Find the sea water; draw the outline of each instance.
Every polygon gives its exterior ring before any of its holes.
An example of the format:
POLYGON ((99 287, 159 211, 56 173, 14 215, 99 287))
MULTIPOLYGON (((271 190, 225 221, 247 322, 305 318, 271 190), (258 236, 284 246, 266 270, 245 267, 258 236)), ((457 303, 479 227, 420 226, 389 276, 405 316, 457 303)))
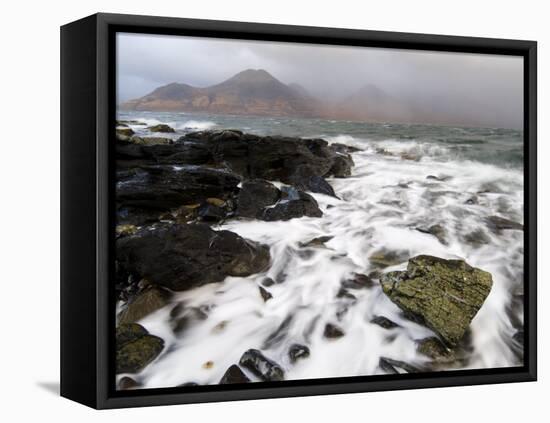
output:
MULTIPOLYGON (((211 129, 237 129, 254 134, 314 137, 357 147, 362 150, 351 154, 355 163, 349 178, 328 178, 338 198, 312 193, 323 212, 322 218, 302 218, 278 222, 233 219, 213 228, 229 230, 270 247, 272 262, 267 272, 244 278, 228 277, 224 281, 174 294, 173 303, 139 321, 150 332, 166 340, 164 352, 138 376, 144 388, 177 386, 185 383, 216 384, 230 365, 237 363, 247 349, 256 348, 283 367, 286 379, 317 378, 381 374, 380 357, 387 357, 421 367, 428 359, 417 352, 417 340, 435 335, 429 329, 405 318, 398 307, 387 298, 378 284, 369 289, 348 290, 356 299, 338 296, 342 281, 357 273, 367 274, 380 269, 368 258, 382 251, 398 252, 404 257, 426 254, 449 259, 461 259, 492 274, 494 287, 472 323, 466 360, 450 365, 448 370, 518 366, 522 364, 517 351, 523 347, 513 338, 524 320, 521 304, 524 258, 523 231, 505 229, 497 234, 488 228, 486 218, 495 215, 523 224, 523 131, 495 128, 476 128, 353 122, 307 119, 141 112, 121 112, 117 118, 138 120, 147 124, 165 123, 176 129, 175 138, 192 131, 211 129), (197 321, 179 337, 171 329, 170 310, 179 302, 208 311, 208 318, 197 321), (310 349, 310 357, 291 363, 287 350, 293 344, 304 344, 310 349), (343 328, 345 336, 338 339, 326 339, 322 333, 327 322, 343 328), (266 276, 280 282, 266 288, 274 297, 264 303, 258 288, 266 276), (333 237, 323 247, 309 248, 306 255, 301 244, 321 236, 333 237), (444 244, 431 234, 418 231, 439 224, 446 232, 444 244), (388 330, 370 322, 376 316, 384 316, 400 326, 388 330), (472 242, 472 233, 481 233, 483 242, 472 242)), ((382 271, 404 270, 406 259, 382 271)), ((130 125, 140 136, 147 133, 146 126, 130 125)), ((258 379, 245 369, 245 373, 253 380, 258 379)))

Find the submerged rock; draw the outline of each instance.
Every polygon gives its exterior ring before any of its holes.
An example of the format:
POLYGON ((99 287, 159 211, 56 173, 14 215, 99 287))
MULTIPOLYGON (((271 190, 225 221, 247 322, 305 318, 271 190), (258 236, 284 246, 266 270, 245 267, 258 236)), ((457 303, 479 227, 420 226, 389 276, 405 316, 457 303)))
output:
POLYGON ((503 230, 523 230, 524 226, 521 224, 508 219, 497 216, 490 216, 486 218, 486 222, 489 228, 496 233, 498 233, 503 230))
POLYGON ((447 348, 438 338, 434 337, 429 337, 421 340, 417 342, 417 351, 422 354, 430 358, 437 363, 445 363, 454 361, 456 358, 454 353, 452 349, 447 348))
POLYGON ((446 240, 447 232, 443 226, 439 224, 435 224, 427 228, 423 227, 417 227, 416 230, 423 233, 429 234, 434 236, 438 239, 440 243, 444 245, 448 245, 447 238, 446 240))
POLYGON ((283 182, 287 183, 302 191, 307 191, 324 194, 329 196, 336 197, 335 193, 332 187, 323 177, 316 174, 317 173, 316 169, 311 166, 305 165, 301 165, 287 178, 285 178, 283 182))
POLYGON ((237 365, 231 365, 222 377, 219 383, 220 384, 246 383, 250 382, 250 380, 237 365))
POLYGON ((119 315, 119 324, 132 323, 137 322, 149 314, 165 306, 169 302, 170 294, 167 290, 153 286, 148 286, 140 292, 131 300, 123 311, 119 315))
POLYGON ((479 247, 483 245, 489 244, 491 241, 490 237, 480 228, 465 235, 463 238, 465 242, 475 247, 479 247))
POLYGON ((369 322, 375 324, 385 329, 392 329, 400 326, 394 322, 387 318, 383 316, 376 316, 369 322))
POLYGON ((264 381, 279 381, 284 380, 284 371, 278 364, 264 356, 258 349, 250 349, 244 353, 239 362, 239 364, 249 370, 264 381))
POLYGON ((369 260, 372 265, 379 268, 383 268, 393 266, 402 263, 407 260, 409 254, 405 251, 391 251, 383 249, 375 252, 369 257, 369 260))
POLYGON ((333 236, 322 236, 320 237, 314 238, 307 242, 299 243, 299 246, 303 248, 322 247, 326 244, 325 243, 333 239, 333 236))
POLYGON ((148 127, 147 129, 152 132, 153 132, 174 133, 175 131, 173 128, 168 125, 164 124, 158 124, 148 127))
POLYGON ((400 373, 395 369, 397 368, 401 369, 408 373, 417 373, 423 370, 420 368, 405 362, 385 357, 381 357, 379 363, 380 368, 382 368, 386 373, 395 374, 400 373))
POLYGON ((350 289, 359 289, 370 288, 374 286, 374 282, 371 277, 363 274, 354 273, 352 278, 344 280, 342 283, 342 287, 350 289))
POLYGON ((268 267, 270 260, 269 249, 265 246, 249 241, 230 231, 215 231, 205 224, 170 225, 159 224, 154 227, 141 230, 133 236, 117 239, 117 260, 120 266, 128 272, 145 278, 156 284, 176 291, 183 290, 209 283, 221 281, 227 276, 246 276, 263 271, 268 267))
POLYGON ((381 277, 381 282, 384 293, 396 304, 411 317, 426 325, 440 335, 444 341, 450 345, 456 345, 464 335, 474 317, 483 304, 491 289, 492 283, 491 273, 472 267, 462 260, 448 260, 426 255, 421 255, 409 259, 407 270, 390 272, 381 277))
POLYGON ((292 363, 294 363, 300 359, 306 358, 310 356, 310 351, 308 347, 304 345, 298 344, 293 344, 289 349, 288 355, 292 363))
POLYGON ((125 324, 118 326, 116 332, 116 373, 136 373, 140 371, 157 357, 161 352, 164 346, 164 341, 160 338, 149 334, 146 329, 135 323, 130 324, 125 324))

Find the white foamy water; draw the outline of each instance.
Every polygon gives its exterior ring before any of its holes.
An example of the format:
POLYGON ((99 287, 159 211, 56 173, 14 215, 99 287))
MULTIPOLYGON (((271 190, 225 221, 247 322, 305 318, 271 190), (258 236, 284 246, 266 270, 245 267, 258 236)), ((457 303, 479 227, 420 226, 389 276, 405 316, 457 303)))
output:
MULTIPOLYGON (((356 300, 337 297, 342 282, 355 272, 367 274, 376 269, 369 261, 370 255, 381 250, 400 251, 408 257, 425 254, 446 258, 460 258, 492 274, 493 286, 490 294, 471 324, 472 351, 464 365, 468 369, 519 365, 511 347, 514 331, 508 310, 512 296, 523 284, 523 232, 506 230, 497 235, 487 228, 485 217, 497 215, 523 223, 523 171, 470 161, 441 160, 441 145, 431 151, 420 143, 401 143, 391 140, 374 143, 347 136, 337 136, 329 140, 359 146, 363 151, 352 154, 355 164, 352 176, 344 179, 328 179, 340 199, 313 193, 323 212, 323 217, 294 219, 286 222, 265 222, 253 220, 231 220, 214 229, 227 229, 247 238, 270 246, 272 262, 268 271, 245 278, 228 277, 222 282, 175 294, 174 303, 139 321, 151 332, 165 340, 164 352, 137 377, 145 388, 168 387, 185 383, 216 384, 230 365, 237 363, 246 350, 254 347, 284 367, 286 379, 370 375, 384 372, 379 367, 380 356, 418 365, 426 362, 426 358, 416 352, 416 341, 434 334, 430 330, 403 317, 399 308, 386 297, 378 285, 368 289, 350 289, 356 300), (208 313, 207 319, 198 319, 178 337, 171 330, 170 310, 179 302, 184 302, 186 308, 200 308, 208 313), (295 343, 308 345, 311 355, 292 364, 288 357, 288 348, 295 343), (441 224, 447 232, 447 245, 443 245, 436 237, 415 230, 441 224), (322 333, 327 322, 339 325, 346 335, 339 339, 326 339, 322 333), (266 288, 274 297, 264 303, 258 288, 265 276, 281 282, 266 288), (466 234, 482 229, 489 243, 475 246, 465 241, 466 234), (299 244, 320 236, 333 236, 322 248, 302 248, 299 244), (401 326, 388 330, 370 322, 374 316, 384 316, 401 326), (400 153, 422 153, 419 161, 401 159, 400 153), (425 179, 430 174, 445 180, 425 179), (387 151, 381 155, 380 147, 387 151)), ((405 269, 407 260, 383 271, 405 269)), ((523 317, 521 309, 515 317, 521 322, 523 317)), ((253 381, 259 379, 244 370, 253 381)))

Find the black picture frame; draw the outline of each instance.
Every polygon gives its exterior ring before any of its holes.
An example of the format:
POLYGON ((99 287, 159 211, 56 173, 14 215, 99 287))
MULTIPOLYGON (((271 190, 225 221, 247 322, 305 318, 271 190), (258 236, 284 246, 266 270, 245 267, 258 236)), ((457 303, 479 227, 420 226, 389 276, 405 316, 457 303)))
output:
POLYGON ((326 28, 142 16, 99 13, 61 27, 61 395, 97 409, 330 394, 531 381, 537 378, 537 187, 537 44, 533 41, 510 40, 326 28), (487 53, 522 56, 524 60, 524 219, 525 270, 524 275, 525 342, 523 367, 435 372, 429 373, 300 380, 242 385, 223 385, 118 391, 114 390, 114 324, 113 292, 108 280, 113 271, 114 222, 112 208, 114 191, 113 134, 110 130, 115 125, 115 36, 116 32, 131 32, 306 43, 361 46, 471 53, 487 53))

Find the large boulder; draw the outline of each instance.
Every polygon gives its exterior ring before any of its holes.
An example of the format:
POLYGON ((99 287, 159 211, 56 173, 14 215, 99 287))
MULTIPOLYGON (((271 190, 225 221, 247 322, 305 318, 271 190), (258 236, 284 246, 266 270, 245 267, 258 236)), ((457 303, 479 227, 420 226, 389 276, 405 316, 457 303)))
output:
POLYGON ((130 324, 123 324, 117 327, 116 332, 116 373, 137 373, 154 360, 161 352, 164 347, 164 341, 160 338, 149 334, 144 327, 135 323, 130 324))
POLYGON ((447 344, 454 346, 461 340, 469 326, 471 321, 483 304, 492 287, 492 278, 490 273, 471 266, 462 260, 448 260, 426 255, 421 255, 409 259, 407 270, 390 272, 383 275, 380 279, 384 293, 410 317, 435 331, 447 344))
POLYGON ((172 133, 176 132, 175 131, 173 128, 168 125, 164 124, 158 124, 148 127, 147 129, 152 132, 172 133))
POLYGON ((268 267, 270 260, 269 249, 265 246, 249 241, 230 231, 215 231, 205 224, 193 224, 179 225, 159 224, 152 228, 145 228, 131 236, 117 239, 117 259, 119 266, 129 273, 138 275, 158 285, 177 291, 188 289, 208 283, 221 281, 228 276, 246 276, 263 271, 268 267))
POLYGON ((289 177, 284 179, 284 182, 293 186, 300 190, 314 192, 336 197, 335 193, 332 187, 323 177, 316 174, 316 169, 308 165, 299 165, 296 169, 289 177))
POLYGON ((186 204, 197 203, 212 197, 225 199, 237 192, 240 179, 235 175, 224 170, 191 166, 179 168, 167 165, 145 166, 125 179, 119 177, 117 186, 116 197, 118 205, 163 210, 177 207, 186 204))
POLYGON ((346 176, 349 172, 343 168, 352 165, 351 155, 331 148, 325 140, 319 139, 307 139, 278 136, 269 136, 263 137, 250 134, 246 134, 236 130, 224 130, 222 131, 206 131, 191 133, 179 139, 180 142, 199 141, 207 145, 217 163, 223 163, 230 167, 233 171, 247 178, 260 178, 270 180, 287 181, 296 171, 301 166, 308 166, 314 175, 321 177, 333 175, 338 176, 346 176), (346 163, 342 163, 342 157, 346 163))

